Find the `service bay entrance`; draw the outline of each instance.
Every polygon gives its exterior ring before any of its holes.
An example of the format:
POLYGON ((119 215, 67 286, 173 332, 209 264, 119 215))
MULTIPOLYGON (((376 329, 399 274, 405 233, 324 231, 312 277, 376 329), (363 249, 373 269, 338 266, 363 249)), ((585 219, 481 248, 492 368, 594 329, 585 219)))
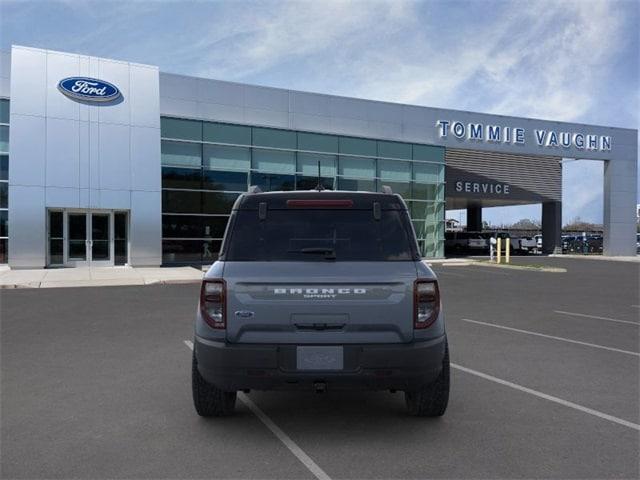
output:
POLYGON ((95 210, 58 210, 50 209, 48 213, 48 231, 47 266, 65 266, 69 267, 125 265, 128 261, 128 213, 123 211, 95 210))

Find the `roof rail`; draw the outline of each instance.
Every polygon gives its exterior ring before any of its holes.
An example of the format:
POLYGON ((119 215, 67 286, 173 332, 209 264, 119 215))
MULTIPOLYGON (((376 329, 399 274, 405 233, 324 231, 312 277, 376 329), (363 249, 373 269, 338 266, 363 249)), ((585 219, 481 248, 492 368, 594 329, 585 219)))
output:
POLYGON ((386 185, 382 185, 381 190, 382 193, 387 194, 393 194, 393 192, 390 186, 386 185))
POLYGON ((262 191, 259 186, 255 185, 251 185, 248 189, 248 193, 253 194, 262 193, 262 191))

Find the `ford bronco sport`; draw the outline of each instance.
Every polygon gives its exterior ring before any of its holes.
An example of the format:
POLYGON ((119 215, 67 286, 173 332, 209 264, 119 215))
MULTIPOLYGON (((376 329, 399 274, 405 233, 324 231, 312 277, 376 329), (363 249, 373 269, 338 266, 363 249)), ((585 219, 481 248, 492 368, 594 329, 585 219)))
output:
POLYGON ((203 281, 196 319, 192 373, 192 387, 195 409, 200 416, 222 416, 233 413, 237 391, 283 389, 358 389, 404 391, 408 411, 415 416, 440 416, 446 411, 449 393, 449 355, 438 283, 434 273, 421 259, 406 205, 400 195, 385 193, 327 191, 263 192, 242 194, 234 204, 218 259, 207 272, 203 281))

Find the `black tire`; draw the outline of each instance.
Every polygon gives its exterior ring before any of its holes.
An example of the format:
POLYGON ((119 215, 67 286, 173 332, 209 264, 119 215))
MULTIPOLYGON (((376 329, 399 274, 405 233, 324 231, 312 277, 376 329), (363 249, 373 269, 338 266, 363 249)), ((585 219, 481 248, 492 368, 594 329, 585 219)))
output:
POLYGON ((236 397, 236 392, 226 392, 207 382, 199 373, 194 351, 192 359, 192 390, 194 406, 197 413, 203 417, 218 417, 232 415, 235 409, 236 397))
POLYGON ((450 363, 449 359, 448 342, 445 345, 445 354, 443 360, 442 369, 435 381, 428 385, 417 391, 409 391, 405 392, 405 400, 408 411, 411 415, 425 417, 433 417, 442 416, 445 412, 448 404, 450 385, 450 363))

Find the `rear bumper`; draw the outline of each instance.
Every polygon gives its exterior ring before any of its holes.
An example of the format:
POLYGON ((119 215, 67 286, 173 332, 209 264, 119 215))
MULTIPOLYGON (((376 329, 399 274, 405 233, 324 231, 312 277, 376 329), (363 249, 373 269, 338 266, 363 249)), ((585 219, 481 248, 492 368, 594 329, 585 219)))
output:
POLYGON ((344 369, 339 371, 297 371, 297 345, 243 344, 232 344, 195 337, 194 345, 198 369, 205 380, 226 391, 249 389, 262 390, 286 390, 311 389, 316 382, 324 382, 329 389, 386 390, 390 389, 403 390, 415 390, 435 380, 442 368, 446 339, 444 335, 435 339, 407 344, 390 344, 344 345, 344 369))

